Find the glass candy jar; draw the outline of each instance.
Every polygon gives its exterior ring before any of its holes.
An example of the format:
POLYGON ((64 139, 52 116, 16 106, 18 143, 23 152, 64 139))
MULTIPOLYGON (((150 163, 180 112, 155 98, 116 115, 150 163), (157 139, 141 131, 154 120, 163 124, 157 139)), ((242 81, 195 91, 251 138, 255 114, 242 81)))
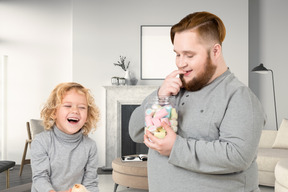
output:
POLYGON ((174 103, 171 98, 172 97, 166 96, 161 96, 153 98, 150 102, 146 103, 145 110, 145 134, 148 129, 155 137, 160 138, 164 138, 166 135, 166 130, 162 127, 163 121, 167 124, 172 128, 174 132, 177 132, 178 119, 178 115, 175 106, 174 108, 174 103))

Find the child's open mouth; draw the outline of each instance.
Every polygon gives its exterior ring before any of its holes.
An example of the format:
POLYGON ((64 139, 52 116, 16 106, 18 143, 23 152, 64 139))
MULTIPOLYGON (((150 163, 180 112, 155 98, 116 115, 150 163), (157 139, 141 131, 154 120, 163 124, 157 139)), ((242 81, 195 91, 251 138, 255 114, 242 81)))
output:
POLYGON ((79 119, 77 118, 69 118, 67 119, 69 123, 78 123, 79 121, 79 119))

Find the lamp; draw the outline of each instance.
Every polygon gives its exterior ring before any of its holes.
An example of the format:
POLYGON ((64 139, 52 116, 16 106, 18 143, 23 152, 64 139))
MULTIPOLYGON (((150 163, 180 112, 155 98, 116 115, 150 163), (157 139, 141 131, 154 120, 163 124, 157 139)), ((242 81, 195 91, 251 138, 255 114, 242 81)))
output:
POLYGON ((278 124, 277 115, 276 102, 275 91, 274 78, 273 71, 270 69, 265 68, 263 64, 261 63, 260 65, 255 67, 255 68, 252 69, 252 73, 253 72, 261 74, 266 74, 270 71, 272 75, 273 92, 274 98, 274 102, 275 114, 276 126, 276 130, 278 130, 278 124))

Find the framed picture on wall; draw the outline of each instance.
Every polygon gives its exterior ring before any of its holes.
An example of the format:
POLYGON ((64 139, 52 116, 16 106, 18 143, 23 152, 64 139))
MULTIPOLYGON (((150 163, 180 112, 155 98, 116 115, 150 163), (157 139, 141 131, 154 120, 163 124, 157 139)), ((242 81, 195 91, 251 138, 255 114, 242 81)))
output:
POLYGON ((160 80, 165 79, 166 76, 176 69, 175 58, 175 54, 173 50, 173 46, 170 37, 170 33, 171 25, 141 25, 141 35, 140 52, 141 50, 140 57, 141 63, 140 72, 142 80, 160 80))

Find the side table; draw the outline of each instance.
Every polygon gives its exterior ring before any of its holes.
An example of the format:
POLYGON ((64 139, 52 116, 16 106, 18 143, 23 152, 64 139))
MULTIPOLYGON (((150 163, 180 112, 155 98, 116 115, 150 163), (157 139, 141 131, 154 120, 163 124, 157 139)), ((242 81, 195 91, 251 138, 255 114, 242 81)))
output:
POLYGON ((144 189, 148 190, 148 186, 147 167, 147 161, 137 161, 122 162, 121 158, 117 158, 112 161, 112 167, 113 169, 112 176, 114 183, 115 181, 114 192, 116 192, 117 188, 119 184, 130 188, 144 189))

